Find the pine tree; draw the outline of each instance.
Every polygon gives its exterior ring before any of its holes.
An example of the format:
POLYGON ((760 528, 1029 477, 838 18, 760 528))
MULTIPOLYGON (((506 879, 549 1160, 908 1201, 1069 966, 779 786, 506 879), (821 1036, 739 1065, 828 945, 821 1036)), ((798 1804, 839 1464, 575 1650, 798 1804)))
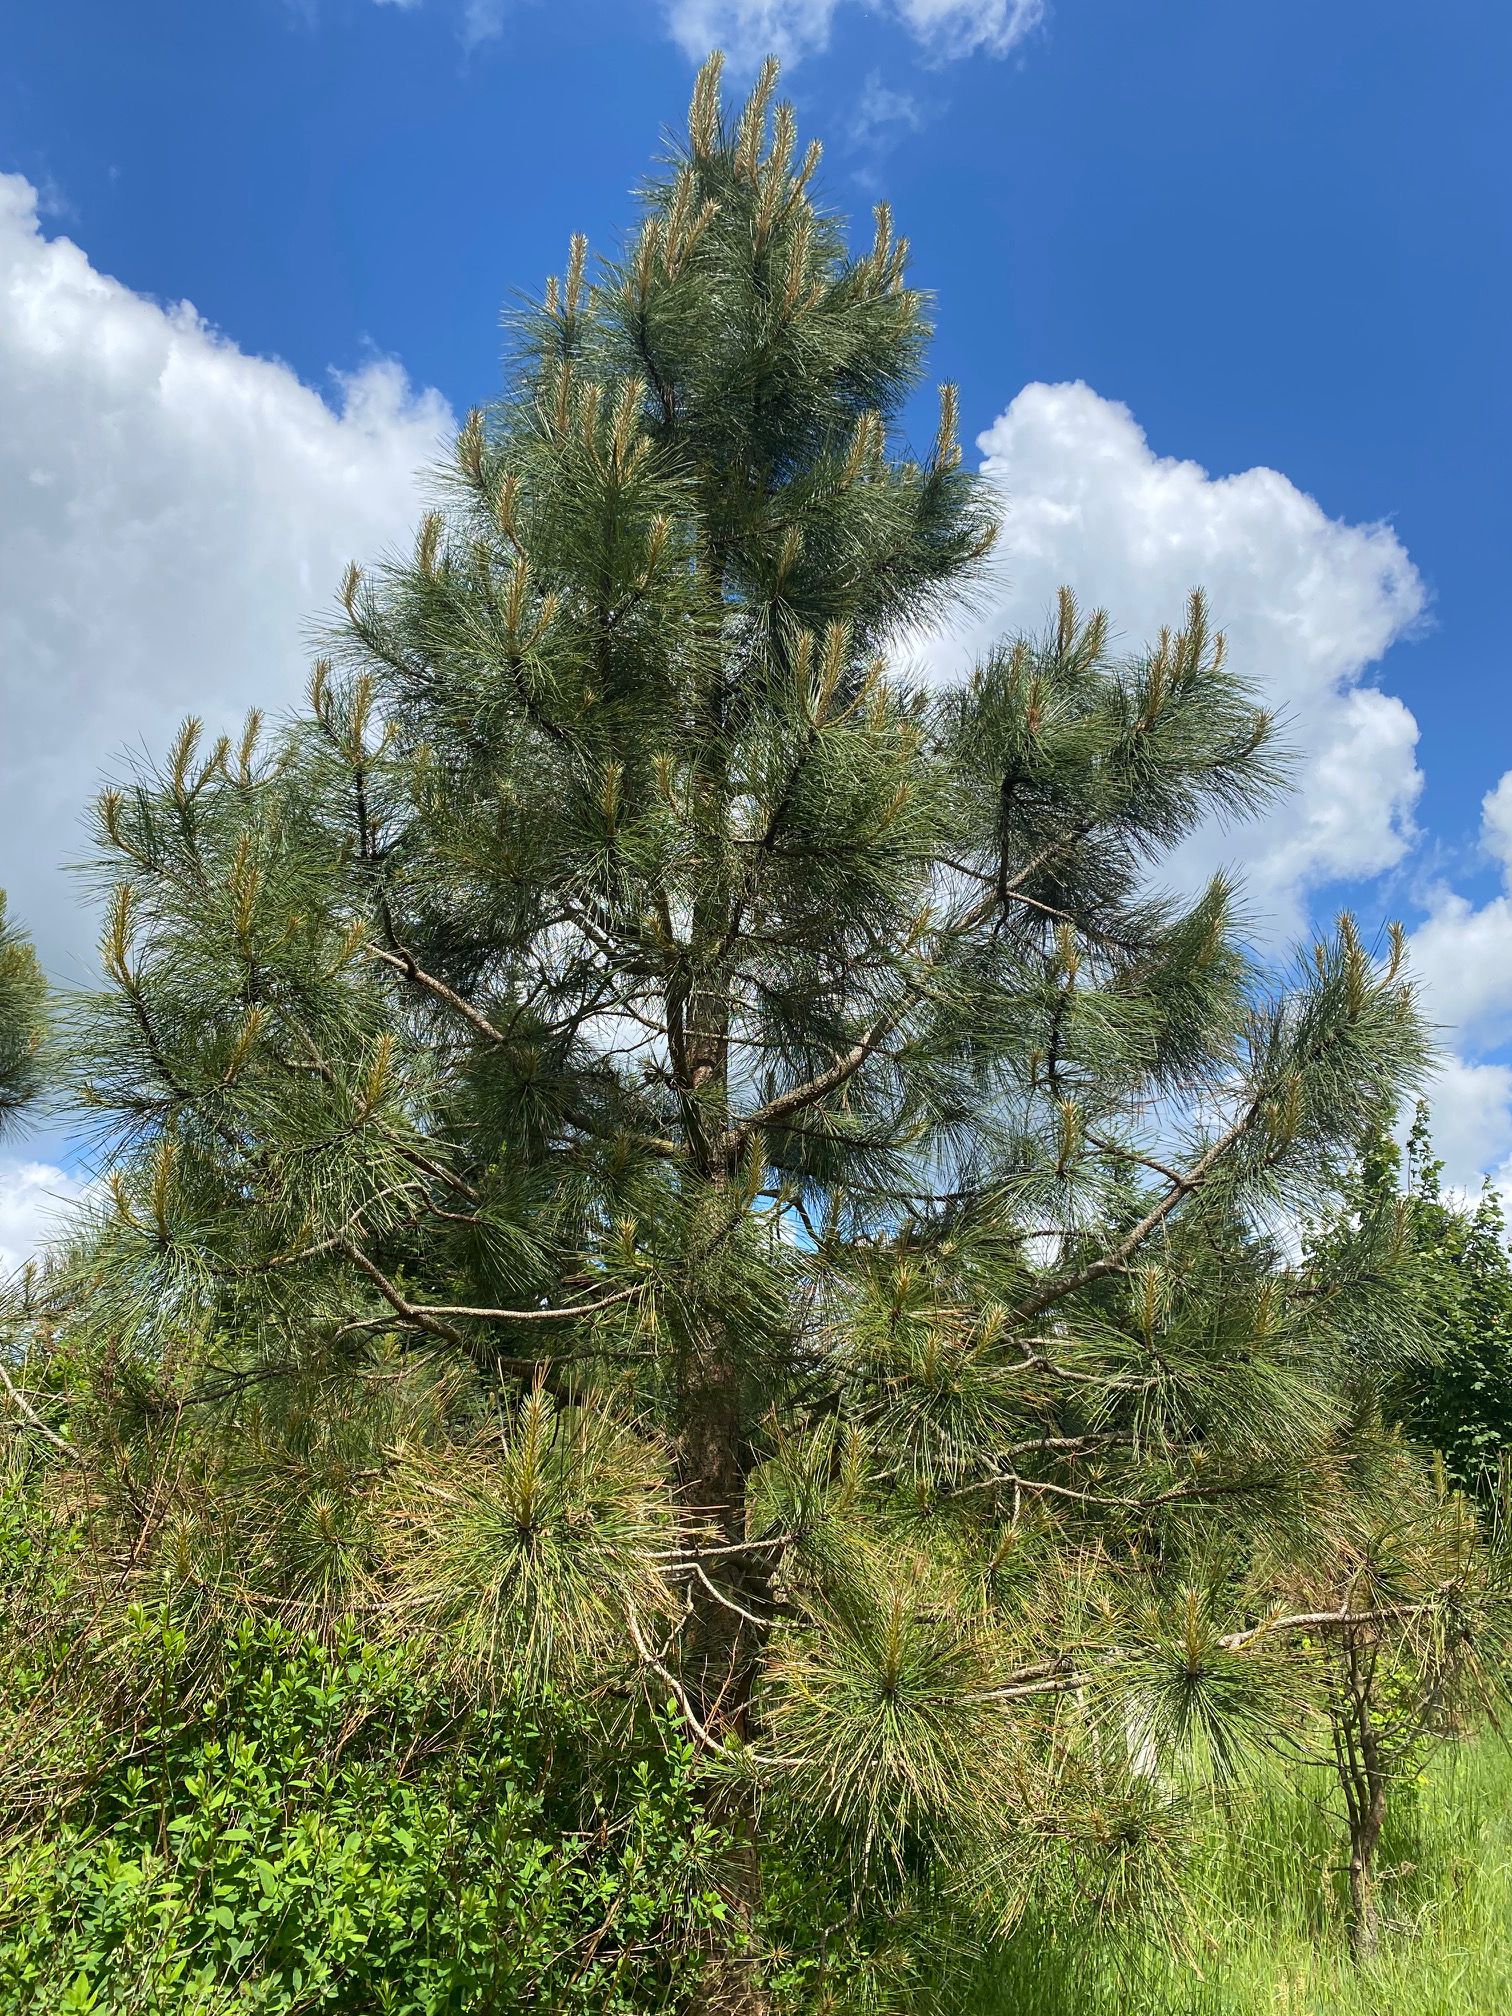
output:
POLYGON ((41 1091, 43 1072, 43 1045, 46 1026, 46 986, 34 952, 25 938, 8 922, 5 897, 0 890, 0 1134, 41 1091))
POLYGON ((592 268, 584 242, 516 325, 514 370, 501 403, 470 418, 412 557, 345 581, 343 622, 299 720, 208 745, 191 722, 164 763, 100 801, 107 985, 71 1015, 76 1084, 99 1124, 105 1204, 73 1264, 73 1351, 92 1338, 104 1383, 73 1426, 131 1525, 119 1586, 166 1578, 180 1607, 263 1602, 315 1618, 363 1604, 488 1688, 672 1701, 708 1766, 710 1800, 744 1843, 726 1870, 731 1939, 707 1970, 705 2009, 765 2008, 755 1930, 767 1844, 830 1859, 863 1904, 969 1875, 995 1911, 1072 1866, 1115 1902, 1163 1850, 1148 1756, 1225 1762, 1277 1725, 1278 1571, 1312 1549, 1369 1436, 1344 1377, 1390 1272, 1289 1264, 1288 1232, 1421 1071, 1425 1046, 1398 955, 1373 959, 1348 921, 1270 991, 1244 951, 1229 880, 1183 903, 1157 893, 1160 858, 1210 816, 1242 817, 1278 788, 1272 730, 1194 594, 1183 624, 1129 657, 1065 594, 1045 634, 1006 642, 959 686, 912 682, 904 640, 980 576, 996 530, 989 494, 962 465, 950 387, 926 455, 900 441, 928 329, 886 206, 859 257, 822 206, 770 66, 732 120, 712 61, 625 252, 592 268))

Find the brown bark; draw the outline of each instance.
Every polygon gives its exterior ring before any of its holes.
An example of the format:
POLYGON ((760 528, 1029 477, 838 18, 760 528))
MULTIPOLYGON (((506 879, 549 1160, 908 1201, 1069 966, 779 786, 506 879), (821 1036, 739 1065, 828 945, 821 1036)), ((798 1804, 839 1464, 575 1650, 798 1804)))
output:
MULTIPOLYGON (((683 1681, 701 1724, 712 1735, 746 1735, 764 1631, 752 1621, 768 1593, 760 1555, 732 1551, 709 1559, 707 1582, 697 1577, 690 1591, 692 1607, 684 1638, 683 1681)), ((684 1489, 717 1546, 740 1549, 746 1538, 746 1490, 750 1459, 739 1345, 715 1314, 687 1384, 681 1453, 684 1489)), ((769 2006, 754 1935, 761 1902, 761 1874, 757 1807, 748 1787, 714 1793, 709 1817, 732 1832, 735 1841, 721 1874, 730 1916, 724 1945, 712 1954, 692 2006, 693 2016, 764 2016, 769 2006)))
POLYGON ((710 1955, 690 2005, 689 2016, 766 2016, 770 2006, 761 1955, 752 1936, 761 1893, 761 1879, 754 1816, 750 1814, 741 1843, 728 1859, 723 1882, 735 1922, 723 1945, 710 1955))
POLYGON ((1373 1959, 1379 1947, 1379 1911, 1374 1870, 1374 1860, 1386 1814, 1387 1785, 1367 1708, 1357 1739, 1362 1767, 1363 1801, 1350 1811, 1351 1846, 1349 1873, 1351 1950, 1358 1961, 1373 1959))
POLYGON ((1377 1649, 1359 1630, 1346 1629, 1342 1645, 1344 1674, 1334 1713, 1334 1743, 1336 1768, 1344 1796, 1349 1841, 1348 1882, 1348 1934, 1351 1953, 1358 1963, 1373 1960, 1380 1946, 1380 1917, 1374 1863, 1387 1811, 1389 1775, 1374 1714, 1374 1684, 1377 1649))
MULTIPOLYGON (((763 1631, 753 1621, 768 1590, 760 1557, 745 1553, 747 1486, 752 1457, 742 1342, 725 1321, 716 1296, 697 1321, 683 1371, 679 1464, 684 1500, 722 1551, 710 1560, 707 1580, 698 1576, 690 1587, 691 1611, 683 1641, 682 1680, 702 1726, 711 1736, 746 1735, 763 1631)), ((731 1010, 728 990, 716 969, 680 997, 672 988, 667 1004, 671 1059, 685 1117, 689 1157, 698 1178, 717 1196, 727 1195, 734 1172, 729 1115, 728 1067, 731 1010)), ((757 1808, 748 1790, 716 1794, 709 1815, 730 1830, 735 1840, 721 1877, 730 1915, 723 1943, 711 1953, 691 2006, 691 2016, 764 2016, 770 2006, 754 1936, 762 1894, 757 1808)), ((728 945, 731 920, 721 907, 693 916, 694 957, 712 945, 728 945)))

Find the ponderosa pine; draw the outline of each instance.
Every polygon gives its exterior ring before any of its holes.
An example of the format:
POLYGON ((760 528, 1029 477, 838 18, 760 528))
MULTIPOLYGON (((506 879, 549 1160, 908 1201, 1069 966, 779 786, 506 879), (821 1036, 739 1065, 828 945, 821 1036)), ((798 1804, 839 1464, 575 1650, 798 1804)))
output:
POLYGON ((4 1132, 41 1091, 43 1076, 43 1045, 46 1026, 46 985, 31 944, 8 920, 4 892, 0 890, 0 1133, 4 1132))
POLYGON ((1332 1278, 1288 1259, 1290 1230, 1421 1072, 1426 1047, 1396 949, 1376 960, 1346 920, 1276 991, 1245 953, 1227 878, 1183 902, 1158 893, 1161 857, 1206 819, 1245 815, 1278 788, 1271 727, 1194 596, 1181 625, 1128 657, 1065 595, 1043 635, 1005 642, 961 684, 919 684, 906 642, 982 574, 997 527, 990 492, 962 465, 950 388, 926 454, 899 438, 929 332, 886 206, 859 256, 823 207, 770 67, 732 121, 712 62, 624 253, 593 266, 583 242, 517 327, 504 398, 469 419, 412 557, 345 581, 343 627, 297 721, 207 745, 190 723, 164 766, 106 794, 98 814, 108 985, 72 1013, 77 1084, 101 1126, 104 1204, 71 1279, 121 1406, 107 1436, 127 1587, 167 1577, 180 1607, 266 1603, 286 1616, 362 1606, 490 1687, 672 1698, 747 1846, 728 1871, 731 1938, 706 1971, 705 2009, 766 2007, 756 1923, 764 1842, 807 1843, 869 1898, 960 1879, 1000 1912, 1060 1867, 1086 1866, 1112 1901, 1162 1822, 1153 1770, 1184 1754, 1218 1767, 1277 1726, 1278 1571, 1314 1547, 1380 1423, 1359 1400, 1357 1340, 1375 1324, 1391 1249, 1332 1278))

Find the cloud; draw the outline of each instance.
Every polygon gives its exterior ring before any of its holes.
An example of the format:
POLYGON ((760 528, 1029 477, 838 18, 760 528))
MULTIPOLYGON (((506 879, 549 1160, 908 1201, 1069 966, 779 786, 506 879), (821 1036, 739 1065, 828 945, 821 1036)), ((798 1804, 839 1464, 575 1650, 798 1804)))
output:
MULTIPOLYGON (((0 881, 54 974, 77 980, 89 967, 95 927, 62 864, 82 853, 82 802, 127 746, 159 752, 185 712, 233 727, 252 703, 275 709, 298 698, 307 672, 306 625, 330 600, 347 559, 374 556, 407 540, 419 508, 418 470, 432 462, 451 418, 438 394, 413 392, 396 364, 378 361, 333 381, 330 405, 283 364, 245 355, 183 304, 163 306, 96 272, 76 244, 43 234, 37 191, 20 176, 0 176, 0 881)), ((33 1248, 57 1194, 75 1195, 75 1178, 14 1153, 0 1158, 0 1264, 13 1264, 33 1248)))
POLYGON ((872 198, 879 194, 883 162, 907 135, 920 133, 939 108, 926 105, 911 92, 895 89, 885 82, 879 70, 868 73, 843 133, 854 182, 872 198))
POLYGON ((1482 801, 1482 840, 1487 852, 1502 865, 1504 874, 1512 881, 1512 771, 1507 771, 1482 801))
POLYGON ((85 1180, 44 1162, 0 1162, 0 1280, 14 1271, 40 1250, 47 1239, 61 1230, 71 1208, 85 1192, 85 1180))
POLYGON ((1002 56, 1008 53, 1045 20, 1047 9, 1044 0, 893 0, 898 17, 930 52, 938 56, 956 58, 979 52, 1002 56))
MULTIPOLYGON (((465 50, 471 50, 502 35, 508 7, 508 0, 460 0, 457 8, 459 37, 465 50)), ((425 4, 425 0, 374 0, 374 4, 400 12, 414 12, 425 4)))
POLYGON ((1425 1010, 1454 1048, 1431 1094, 1436 1147, 1453 1182, 1471 1186, 1480 1170, 1491 1169, 1512 1198, 1512 1070, 1496 1054, 1512 1042, 1512 774, 1509 770, 1483 798, 1480 840, 1483 852, 1502 865, 1504 890, 1477 906, 1446 883, 1435 884, 1427 894, 1427 916, 1410 937, 1411 956, 1425 1010))
POLYGON ((462 11, 461 38, 465 47, 470 49, 502 35, 507 8, 505 0, 467 0, 462 11))
MULTIPOLYGON (((408 541, 424 485, 419 476, 454 423, 439 394, 414 390, 390 360, 332 379, 327 401, 280 362, 247 356, 184 304, 162 306, 96 271, 76 244, 44 233, 31 184, 0 176, 0 877, 54 972, 73 977, 87 969, 93 930, 59 865, 81 851, 80 800, 126 746, 160 749, 186 710, 232 726, 251 703, 274 707, 297 700, 307 671, 307 629, 351 556, 371 557, 408 541)), ((1380 656, 1422 616, 1424 584, 1389 526, 1344 524, 1272 469, 1221 477, 1155 451, 1127 409, 1082 385, 1027 386, 979 439, 985 474, 1003 493, 1008 516, 1004 576, 953 638, 930 641, 928 660, 941 676, 1000 632, 1040 625, 1061 580, 1106 607, 1131 644, 1179 614, 1188 587, 1205 584, 1239 666, 1289 712, 1301 793, 1277 818, 1203 842, 1193 873, 1213 858, 1242 861, 1274 922, 1291 930, 1327 882, 1368 877, 1398 862, 1414 838, 1416 726, 1406 706, 1371 682, 1380 656)), ((1462 1031, 1435 1095, 1442 1152, 1455 1178, 1512 1160, 1512 1069, 1487 1053, 1512 1035, 1512 892, 1476 906, 1445 886, 1433 890, 1412 947, 1431 1013, 1462 1031)), ((78 1181, 43 1160, 0 1160, 0 1250, 12 1261, 30 1248, 53 1195, 76 1195, 78 1181)), ((1482 846, 1512 871, 1512 772, 1484 800, 1482 846)), ((898 0, 898 12, 917 27, 963 11, 898 0)))
POLYGON ((0 881, 52 970, 78 975, 94 934, 60 865, 81 852, 81 802, 127 744, 159 751, 186 711, 232 727, 253 702, 272 709, 297 698, 307 673, 307 623, 330 604, 344 563, 405 542, 418 513, 418 471, 433 461, 451 418, 438 394, 412 392, 397 364, 378 360, 333 381, 331 405, 281 363, 249 356, 206 325, 188 304, 161 306, 96 271, 75 243, 43 235, 34 188, 19 176, 0 176, 0 881))
POLYGON ((1412 811, 1422 782, 1415 760, 1417 725, 1402 701, 1370 684, 1372 670, 1390 645, 1412 629, 1426 608, 1425 586, 1396 534, 1386 525, 1338 521, 1281 473, 1262 467, 1223 477, 1154 450, 1129 409, 1080 383, 1028 385, 979 438, 983 472, 1002 494, 1007 515, 1002 573, 967 620, 927 649, 935 676, 947 676, 1001 634, 1042 627, 1059 584, 1071 585, 1085 605, 1108 608, 1116 636, 1132 648, 1181 617, 1189 589, 1201 585, 1229 638, 1230 660, 1286 718, 1286 738, 1297 754, 1294 792, 1275 813, 1226 833, 1203 833, 1176 865, 1182 880, 1192 880, 1221 861, 1243 866, 1256 913, 1273 934, 1292 935, 1304 926, 1309 895, 1334 881, 1365 878, 1397 864, 1414 838, 1412 811))
MULTIPOLYGON (((1124 643, 1133 647, 1179 616, 1189 587, 1202 584, 1230 640, 1230 659, 1285 716, 1285 735, 1296 754, 1295 791, 1259 822, 1196 836, 1175 860, 1176 879, 1190 883, 1222 861, 1243 869, 1252 907, 1272 943, 1302 933, 1314 908, 1331 907, 1335 883, 1360 906, 1360 885, 1403 862, 1419 838, 1412 817, 1422 780, 1416 763, 1417 723, 1402 701, 1373 682, 1383 655, 1422 620, 1428 596, 1410 557, 1389 525, 1341 522, 1279 472, 1261 467, 1222 477, 1156 451, 1128 409, 1081 384, 1031 384, 979 438, 984 475, 1001 491, 1007 519, 1000 575, 967 620, 922 647, 926 671, 949 677, 1002 634, 1042 627, 1059 583, 1069 582, 1085 606, 1106 606, 1124 643)), ((1504 890, 1477 904, 1443 881, 1428 889, 1409 949, 1425 1012, 1445 1049, 1429 1091, 1436 1147, 1451 1185, 1473 1192, 1486 1171, 1512 1195, 1512 770, 1483 799, 1479 849, 1503 868, 1504 890)))
MULTIPOLYGON (((712 48, 724 49, 736 71, 751 71, 770 53, 789 64, 828 47, 836 17, 848 0, 659 0, 659 10, 671 35, 691 61, 701 63, 712 48)), ((866 12, 886 14, 910 35, 929 59, 943 63, 980 53, 1003 57, 1025 40, 1047 17, 1047 0, 859 0, 866 12)), ((510 0, 451 0, 447 8, 465 48, 472 49, 502 34, 510 0)), ((399 12, 415 11, 426 0, 374 0, 374 4, 399 12)))
POLYGON ((1481 1052, 1512 1040, 1512 900, 1504 893, 1477 907, 1451 889, 1439 885, 1430 894, 1429 917, 1410 935, 1413 962, 1429 1012, 1464 1047, 1481 1052))
POLYGON ((1426 1091, 1430 1112, 1434 1155, 1443 1162, 1446 1182, 1456 1190, 1473 1195, 1487 1172, 1502 1189, 1512 1186, 1512 1067, 1500 1062, 1472 1062, 1451 1053, 1443 1058, 1426 1091))
POLYGON ((884 148, 901 132, 918 132, 924 123, 924 112, 912 94, 893 89, 884 82, 879 71, 874 68, 867 76, 849 125, 848 136, 853 145, 870 149, 884 148))
MULTIPOLYGON (((711 48, 724 47, 737 68, 749 68, 771 52, 789 63, 828 47, 834 21, 845 0, 667 0, 666 15, 672 35, 691 60, 701 61, 711 48)), ((1045 0, 883 0, 868 11, 885 13, 906 29, 930 56, 943 61, 978 53, 1004 55, 1023 41, 1045 18, 1045 0)))

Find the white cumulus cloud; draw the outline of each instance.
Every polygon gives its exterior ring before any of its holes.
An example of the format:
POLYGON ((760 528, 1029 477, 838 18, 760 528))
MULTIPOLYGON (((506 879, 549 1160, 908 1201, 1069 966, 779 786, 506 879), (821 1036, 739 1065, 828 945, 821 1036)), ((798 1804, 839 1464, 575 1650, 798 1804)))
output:
MULTIPOLYGON (((80 800, 126 746, 160 749, 185 711, 231 726, 251 703, 274 708, 297 699, 307 671, 307 631, 349 557, 372 557, 409 539, 429 465, 453 421, 439 394, 412 390, 396 363, 379 361, 331 382, 329 401, 279 362, 248 356, 184 305, 162 306, 96 271, 76 244, 44 232, 32 186, 0 176, 0 876, 54 971, 73 977, 87 966, 92 929, 60 865, 81 851, 80 800)), ((1130 645, 1178 617, 1190 586, 1205 585, 1239 666, 1288 713, 1301 794, 1278 816, 1202 843, 1213 859, 1240 860, 1277 928, 1292 929, 1324 884, 1366 877, 1396 863, 1413 840, 1416 724, 1402 702, 1372 683, 1378 660, 1424 611, 1424 584, 1389 526, 1342 523, 1273 469, 1220 477, 1152 448, 1129 410, 1082 385, 1027 386, 980 438, 984 472, 1003 492, 1009 520, 1002 577, 954 637, 925 647, 940 676, 1002 632, 1040 625, 1062 580, 1104 607, 1130 645)), ((1431 1013, 1460 1032, 1436 1093, 1440 1145, 1456 1181, 1512 1159, 1512 1069, 1491 1053, 1512 1035, 1512 893, 1476 906, 1448 888, 1434 891, 1413 945, 1431 1013)), ((0 1262, 22 1258, 78 1179, 40 1158, 0 1157, 0 1262)), ((1035 10, 895 0, 921 35, 966 14, 1009 38, 1035 10)), ((1484 801, 1482 846, 1512 870, 1512 773, 1484 801)), ((767 18, 832 13, 772 3, 767 18)))
POLYGON ((80 854, 82 801, 126 745, 159 751, 185 712, 233 727, 251 703, 274 709, 296 698, 308 673, 307 624, 330 604, 347 559, 373 556, 406 540, 417 516, 421 469, 432 463, 451 418, 438 394, 413 392, 397 364, 377 361, 333 381, 330 405, 282 363, 246 355, 182 303, 166 307, 97 272, 76 244, 43 232, 34 189, 20 176, 0 176, 0 798, 0 881, 51 967, 77 974, 93 934, 59 865, 80 854))
MULTIPOLYGON (((43 231, 36 190, 20 176, 0 176, 0 881, 53 973, 75 980, 89 968, 95 927, 63 865, 82 853, 81 805, 127 746, 159 752, 186 712, 232 728, 252 703, 272 710, 297 699, 308 671, 307 623, 327 607, 347 559, 374 556, 407 540, 419 507, 422 468, 433 463, 451 417, 437 393, 412 391, 396 364, 376 361, 332 382, 330 404, 281 363, 246 355, 183 304, 164 306, 96 271, 76 244, 43 231)), ((0 1264, 12 1264, 33 1247, 55 1194, 73 1195, 74 1178, 14 1150, 0 1158, 0 1264)))
POLYGON ((1413 962, 1430 1014, 1463 1047, 1482 1052, 1512 1041, 1512 899, 1504 892, 1477 907, 1451 888, 1440 886, 1431 891, 1429 915, 1410 937, 1413 962))
POLYGON ((8 1159, 0 1162, 0 1281, 40 1250, 47 1240, 63 1229, 71 1207, 80 1199, 85 1187, 84 1180, 49 1163, 8 1159))
POLYGON ((1224 476, 1156 451, 1127 407, 1080 383, 1028 385, 979 438, 984 475, 1001 491, 1007 518, 1000 575, 964 622, 928 648, 930 666, 944 677, 1001 634, 1041 628, 1060 584, 1070 584, 1084 605, 1106 607, 1116 636, 1131 649, 1181 618, 1190 588, 1205 587, 1215 619, 1228 633, 1231 662, 1285 718, 1285 738, 1297 752, 1294 791, 1276 813, 1222 834, 1205 833, 1181 868, 1190 875, 1225 861, 1243 865, 1256 909, 1269 929, 1285 936, 1303 926, 1309 893, 1331 882, 1367 877, 1398 863, 1413 839, 1412 809, 1422 783, 1415 759, 1417 725, 1404 703, 1370 683, 1379 658, 1422 616, 1425 586, 1391 527, 1338 521, 1284 475, 1264 467, 1224 476))
POLYGON ((1512 1072, 1504 1058, 1512 1039, 1512 774, 1509 770, 1483 798, 1480 837, 1482 852, 1502 864, 1503 890, 1477 905, 1445 882, 1436 884, 1427 892, 1427 915, 1410 937, 1411 954, 1425 1009, 1451 1051, 1431 1092, 1435 1144, 1451 1181, 1471 1188, 1482 1171, 1490 1170, 1512 1202, 1512 1072))
MULTIPOLYGON (((1000 574, 965 621, 923 647, 926 670, 948 677, 1002 634, 1042 627, 1062 581, 1087 605, 1108 608, 1116 634, 1132 648, 1180 617, 1188 589, 1201 584, 1229 638, 1231 661, 1283 715, 1285 737, 1296 753, 1293 792, 1258 822, 1196 836, 1175 863, 1178 880, 1191 881, 1223 862, 1242 869, 1257 919, 1274 945, 1305 930, 1311 912, 1333 906, 1332 884, 1359 885, 1402 862, 1416 842, 1417 724, 1402 700, 1374 683, 1382 656, 1422 619, 1427 591, 1402 543, 1389 525, 1344 523, 1273 468, 1214 476, 1194 462, 1159 453, 1127 408, 1080 384, 1028 385, 979 438, 983 471, 1002 494, 1007 521, 1000 574)), ((1444 882, 1430 888, 1410 941, 1411 967, 1443 1052, 1429 1091, 1435 1144, 1452 1185, 1473 1192, 1486 1172, 1512 1195, 1512 771, 1484 796, 1479 851, 1502 866, 1506 886, 1478 904, 1444 882)), ((1367 931, 1382 921, 1365 910, 1367 931)))
POLYGON ((1482 839, 1487 852, 1502 865, 1504 873, 1512 880, 1512 771, 1507 771, 1482 800, 1482 839))
POLYGON ((1474 1062, 1451 1052, 1445 1055, 1426 1090, 1430 1110, 1433 1153, 1443 1162, 1446 1182, 1454 1189, 1473 1197, 1486 1174, 1505 1192, 1512 1192, 1512 1067, 1499 1061, 1474 1062))

